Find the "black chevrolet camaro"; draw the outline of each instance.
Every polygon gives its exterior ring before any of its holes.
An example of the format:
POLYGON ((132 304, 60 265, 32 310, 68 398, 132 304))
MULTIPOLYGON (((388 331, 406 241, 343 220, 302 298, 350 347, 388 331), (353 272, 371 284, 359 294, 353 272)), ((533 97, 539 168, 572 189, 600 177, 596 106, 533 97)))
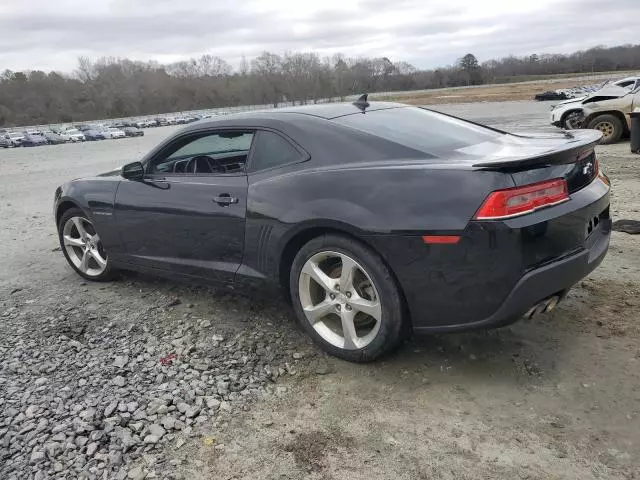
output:
POLYGON ((159 145, 141 160, 114 172, 72 181, 56 189, 54 210, 62 251, 72 268, 87 280, 106 280, 117 269, 135 270, 194 281, 209 281, 249 290, 260 284, 285 287, 301 326, 328 352, 351 361, 372 360, 397 345, 408 332, 428 333, 503 326, 523 316, 551 310, 572 286, 595 268, 607 253, 610 238, 609 181, 599 170, 594 150, 601 133, 588 130, 554 134, 524 135, 510 134, 425 109, 393 103, 368 102, 363 98, 352 104, 327 104, 216 117, 191 124, 159 145))

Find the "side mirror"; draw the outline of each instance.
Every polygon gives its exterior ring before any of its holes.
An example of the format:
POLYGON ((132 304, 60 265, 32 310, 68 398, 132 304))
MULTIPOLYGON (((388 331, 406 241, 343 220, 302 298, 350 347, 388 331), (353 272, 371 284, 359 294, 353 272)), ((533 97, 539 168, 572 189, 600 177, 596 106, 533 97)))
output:
POLYGON ((134 181, 141 181, 144 176, 144 168, 141 162, 133 162, 123 166, 121 172, 121 176, 126 179, 134 181))

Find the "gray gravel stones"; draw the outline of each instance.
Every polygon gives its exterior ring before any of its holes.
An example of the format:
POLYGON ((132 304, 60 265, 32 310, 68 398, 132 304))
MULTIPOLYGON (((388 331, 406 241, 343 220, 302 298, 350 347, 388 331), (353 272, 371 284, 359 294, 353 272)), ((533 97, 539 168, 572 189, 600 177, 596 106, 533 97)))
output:
MULTIPOLYGON (((269 384, 293 371, 289 363, 299 347, 302 336, 287 336, 262 324, 236 332, 215 333, 218 320, 193 317, 196 310, 178 306, 172 309, 146 308, 127 310, 130 298, 119 309, 81 303, 84 296, 60 298, 55 295, 40 304, 24 304, 25 289, 0 304, 0 444, 0 478, 14 479, 25 478, 172 478, 176 464, 171 463, 171 453, 194 437, 211 431, 218 420, 247 409, 253 400, 276 389, 269 384), (146 462, 154 456, 164 460, 153 465, 146 462)), ((167 299, 161 294, 154 304, 163 306, 167 299)))
POLYGON ((129 360, 129 356, 123 355, 125 356, 116 356, 113 365, 119 368, 122 368, 126 366, 129 360))

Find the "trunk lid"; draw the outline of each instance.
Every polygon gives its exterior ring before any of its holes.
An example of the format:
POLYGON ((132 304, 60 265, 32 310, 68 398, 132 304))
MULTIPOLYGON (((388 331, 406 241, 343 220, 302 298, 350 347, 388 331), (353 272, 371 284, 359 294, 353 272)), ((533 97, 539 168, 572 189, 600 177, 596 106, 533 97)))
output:
POLYGON ((462 153, 482 157, 473 162, 473 167, 482 170, 500 171, 511 175, 516 186, 526 185, 555 178, 566 178, 570 193, 577 191, 590 183, 597 176, 597 167, 594 147, 601 138, 601 133, 594 130, 577 130, 577 131, 542 134, 519 134, 507 135, 498 142, 476 145, 466 148, 462 153))

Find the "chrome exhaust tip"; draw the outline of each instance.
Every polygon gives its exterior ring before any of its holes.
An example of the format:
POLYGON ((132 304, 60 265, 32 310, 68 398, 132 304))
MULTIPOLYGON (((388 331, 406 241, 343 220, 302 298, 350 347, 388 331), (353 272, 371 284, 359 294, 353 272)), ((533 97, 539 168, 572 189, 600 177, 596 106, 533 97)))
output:
POLYGON ((532 307, 525 313, 524 317, 531 320, 535 315, 552 311, 558 304, 561 298, 559 295, 555 295, 540 302, 532 307))

